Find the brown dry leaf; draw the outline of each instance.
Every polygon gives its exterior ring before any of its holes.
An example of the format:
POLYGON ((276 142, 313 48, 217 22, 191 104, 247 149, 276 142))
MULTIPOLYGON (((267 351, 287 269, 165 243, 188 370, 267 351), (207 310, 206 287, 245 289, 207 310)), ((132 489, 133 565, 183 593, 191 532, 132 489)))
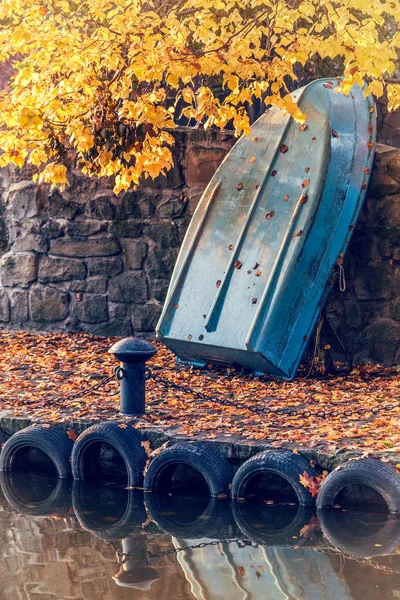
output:
POLYGON ((304 123, 299 126, 299 131, 305 131, 308 127, 308 125, 304 123))
POLYGON ((242 266, 242 262, 240 260, 236 260, 234 264, 234 268, 238 269, 239 270, 240 270, 242 266))
POLYGON ((285 202, 289 200, 289 195, 285 195, 283 199, 285 202))
POLYGON ((289 147, 287 145, 283 144, 280 147, 280 152, 282 153, 286 153, 289 149, 289 147))
POLYGON ((70 440, 75 441, 77 439, 78 435, 73 429, 67 429, 66 432, 67 435, 70 440))
POLYGON ((265 217, 268 220, 274 216, 275 215, 275 211, 273 209, 271 212, 266 214, 265 217))
POLYGON ((125 423, 121 423, 117 426, 122 429, 127 429, 128 427, 129 426, 125 423))
POLYGON ((333 137, 338 138, 339 136, 339 135, 336 131, 332 129, 331 132, 333 137))
POLYGON ((144 449, 147 456, 150 457, 152 453, 152 449, 149 441, 147 440, 145 440, 141 442, 141 445, 144 449))
POLYGON ((250 163, 252 163, 256 162, 256 157, 254 156, 253 155, 250 159, 250 163))
POLYGON ((241 577, 245 576, 245 570, 243 566, 236 566, 236 569, 238 573, 239 577, 241 577))
POLYGON ((310 179, 307 179, 302 182, 302 187, 305 188, 309 187, 310 183, 310 179))

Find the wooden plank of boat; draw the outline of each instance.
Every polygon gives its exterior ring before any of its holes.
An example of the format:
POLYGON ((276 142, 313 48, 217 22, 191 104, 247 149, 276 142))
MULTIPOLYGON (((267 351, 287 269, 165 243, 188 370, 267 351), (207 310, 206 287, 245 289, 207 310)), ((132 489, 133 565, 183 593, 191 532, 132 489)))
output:
POLYGON ((274 107, 253 124, 251 136, 240 139, 224 160, 204 192, 185 236, 170 284, 163 312, 157 327, 157 336, 183 361, 198 365, 210 362, 240 365, 258 373, 267 373, 288 379, 293 378, 326 296, 328 281, 335 264, 341 264, 361 207, 373 162, 376 132, 376 116, 372 97, 364 98, 363 90, 356 85, 348 97, 334 91, 338 84, 336 80, 325 79, 315 81, 293 93, 293 97, 308 118, 303 126, 274 107))

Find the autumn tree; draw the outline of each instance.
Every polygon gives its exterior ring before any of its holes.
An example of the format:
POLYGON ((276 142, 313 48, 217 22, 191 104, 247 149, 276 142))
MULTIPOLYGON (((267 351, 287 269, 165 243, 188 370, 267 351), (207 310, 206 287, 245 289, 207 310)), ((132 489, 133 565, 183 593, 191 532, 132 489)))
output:
POLYGON ((288 112, 300 121, 306 119, 289 94, 289 82, 296 81, 298 72, 315 60, 334 61, 341 66, 341 92, 348 94, 354 84, 369 83, 365 92, 381 96, 386 88, 390 111, 400 106, 400 85, 393 79, 399 59, 400 37, 400 4, 395 0, 339 0, 335 2, 314 0, 0 0, 0 62, 12 58, 14 73, 9 86, 0 95, 0 167, 12 163, 20 167, 27 161, 37 167, 37 181, 64 185, 68 183, 68 168, 74 161, 88 176, 114 176, 116 193, 138 183, 141 178, 155 177, 172 167, 172 131, 184 117, 190 125, 197 123, 206 128, 231 126, 237 135, 249 133, 250 127, 246 107, 257 99, 288 112))

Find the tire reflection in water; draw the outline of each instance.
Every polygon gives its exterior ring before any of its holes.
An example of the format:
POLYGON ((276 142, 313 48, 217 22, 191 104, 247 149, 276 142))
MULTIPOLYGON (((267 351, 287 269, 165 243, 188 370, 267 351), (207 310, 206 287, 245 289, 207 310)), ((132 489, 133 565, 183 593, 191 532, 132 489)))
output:
POLYGON ((72 506, 71 492, 72 482, 68 480, 51 477, 39 474, 32 474, 16 471, 10 472, 0 472, 0 481, 4 496, 10 505, 19 513, 32 516, 65 516, 71 512, 72 506))
POLYGON ((172 596, 182 600, 334 600, 387 600, 400 590, 399 559, 394 552, 400 545, 400 519, 380 514, 348 512, 335 509, 321 511, 318 518, 312 511, 294 505, 282 506, 253 501, 232 503, 232 512, 228 500, 180 494, 162 496, 154 493, 144 495, 140 491, 76 481, 71 497, 67 481, 14 473, 0 475, 4 497, 0 501, 1 523, 6 533, 11 523, 13 539, 2 538, 3 551, 8 560, 0 565, 6 574, 2 584, 1 599, 8 600, 19 596, 23 586, 39 586, 38 600, 50 596, 65 600, 60 591, 67 585, 72 598, 75 585, 83 585, 92 565, 93 577, 102 578, 101 588, 91 594, 92 600, 121 600, 126 592, 139 599, 143 593, 148 600, 169 600, 172 596), (373 555, 384 566, 390 565, 393 571, 381 572, 370 563, 359 565, 373 555), (35 553, 26 564, 24 557, 32 546, 32 536, 37 536, 35 553), (61 556, 69 562, 61 577, 56 567, 61 556), (35 574, 47 564, 46 574, 38 585, 35 574), (79 525, 70 520, 72 503, 79 525), (31 567, 31 560, 38 561, 34 571, 31 567), (7 573, 8 568, 13 570, 12 581, 7 573), (6 502, 14 511, 2 508, 6 502), (360 581, 366 584, 359 593, 360 581), (149 516, 156 522, 150 523, 149 516))

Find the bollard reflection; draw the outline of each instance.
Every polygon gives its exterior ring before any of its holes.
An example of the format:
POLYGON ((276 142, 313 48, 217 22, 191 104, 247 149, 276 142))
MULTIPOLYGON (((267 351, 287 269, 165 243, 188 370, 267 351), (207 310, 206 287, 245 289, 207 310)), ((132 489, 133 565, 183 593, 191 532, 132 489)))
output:
POLYGON ((122 587, 127 587, 145 590, 149 590, 152 584, 160 578, 159 572, 149 564, 148 542, 146 536, 137 536, 135 537, 129 537, 121 540, 122 552, 117 554, 118 561, 121 566, 118 572, 113 578, 117 584, 122 587))

